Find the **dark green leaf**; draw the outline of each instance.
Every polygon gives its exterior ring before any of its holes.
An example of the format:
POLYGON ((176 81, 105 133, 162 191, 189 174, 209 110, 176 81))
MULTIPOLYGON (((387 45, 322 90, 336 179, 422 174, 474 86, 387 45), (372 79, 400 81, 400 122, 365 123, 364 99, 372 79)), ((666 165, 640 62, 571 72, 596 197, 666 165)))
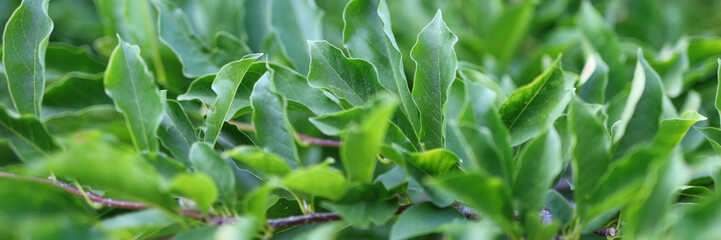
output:
POLYGON ((0 108, 0 139, 8 139, 11 148, 19 158, 26 162, 38 159, 47 158, 51 152, 61 149, 60 148, 48 131, 45 126, 32 115, 27 115, 20 117, 13 116, 4 109, 0 108))
POLYGON ((253 108, 253 114, 252 118, 259 144, 263 150, 281 157, 290 167, 294 168, 300 164, 297 148, 295 144, 294 133, 287 116, 287 103, 284 97, 278 94, 275 90, 272 79, 274 75, 272 71, 265 74, 256 82, 251 95, 251 104, 253 108))
POLYGON ((272 0, 269 4, 269 10, 270 28, 276 37, 283 52, 292 63, 295 69, 304 74, 308 73, 311 60, 306 41, 311 40, 322 40, 322 35, 321 20, 324 12, 318 8, 313 0, 272 0))
POLYGON ((561 149, 561 140, 554 128, 549 128, 547 131, 525 145, 519 154, 516 164, 516 169, 512 189, 515 200, 520 203, 518 206, 521 217, 540 211, 546 198, 547 191, 552 187, 553 181, 561 171, 563 159, 561 149))
POLYGON ((165 148, 166 148, 172 153, 175 158, 182 160, 186 165, 190 163, 188 156, 189 150, 194 142, 198 141, 197 133, 193 125, 182 106, 176 100, 166 100, 165 105, 165 115, 164 115, 157 133, 158 137, 165 148))
POLYGON ((416 237, 439 231, 442 225, 455 221, 462 221, 466 218, 461 213, 454 209, 450 208, 439 208, 427 203, 410 206, 399 218, 393 226, 390 235, 390 239, 407 239, 412 237, 416 237))

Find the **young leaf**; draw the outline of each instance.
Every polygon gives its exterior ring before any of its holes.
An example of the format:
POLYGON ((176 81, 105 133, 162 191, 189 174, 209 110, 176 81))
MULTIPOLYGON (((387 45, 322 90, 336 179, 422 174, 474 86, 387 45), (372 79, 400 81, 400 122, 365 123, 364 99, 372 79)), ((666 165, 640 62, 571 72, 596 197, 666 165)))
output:
POLYGON ((157 135, 164 147, 168 149, 176 159, 182 160, 186 164, 190 163, 188 156, 189 151, 193 143, 199 140, 195 128, 181 105, 176 100, 165 100, 165 114, 161 122, 157 135))
POLYGON ((189 153, 189 157, 194 169, 199 173, 202 173, 210 176, 218 190, 219 194, 219 198, 222 202, 231 206, 235 205, 236 201, 235 180, 232 169, 228 162, 219 155, 208 143, 202 142, 197 142, 192 145, 189 153))
POLYGON ((404 72, 401 53, 391 30, 390 13, 384 0, 377 4, 375 0, 355 0, 348 3, 344 11, 344 21, 343 42, 351 57, 356 57, 365 59, 372 63, 376 68, 381 85, 392 93, 398 101, 402 114, 397 114, 394 121, 403 131, 405 135, 412 139, 416 139, 419 125, 418 110, 416 105, 412 98, 404 72))
POLYGON ((343 175, 339 172, 324 165, 319 165, 305 169, 298 169, 285 176, 283 180, 283 185, 292 191, 296 191, 324 197, 335 201, 341 197, 348 187, 348 183, 343 175))
POLYGON ((308 75, 308 80, 311 86, 324 89, 334 94, 337 98, 345 100, 353 106, 363 106, 375 94, 383 88, 378 81, 378 76, 373 65, 366 60, 358 59, 351 59, 344 56, 341 50, 333 46, 326 41, 309 41, 308 44, 310 48, 311 58, 310 71, 308 75))
POLYGON ((555 129, 551 126, 547 131, 528 143, 520 152, 517 161, 512 190, 514 197, 519 204, 519 208, 520 216, 527 216, 532 213, 540 211, 546 198, 547 191, 552 187, 553 181, 560 172, 562 167, 561 140, 555 129))
POLYGON ((393 226, 390 235, 390 239, 407 239, 424 235, 435 232, 440 230, 441 225, 455 221, 463 220, 465 217, 459 212, 451 208, 439 208, 427 203, 412 206, 402 213, 399 218, 393 226))
POLYGON ((158 151, 158 142, 155 136, 164 112, 163 101, 159 95, 157 86, 153 81, 152 76, 148 71, 147 67, 140 55, 140 49, 136 46, 123 41, 123 39, 118 38, 119 43, 111 55, 108 66, 104 76, 104 83, 107 94, 112 98, 115 103, 116 107, 124 116, 134 144, 137 151, 158 151))
POLYGON ((27 115, 17 118, 11 115, 4 108, 0 107, 0 135, 3 139, 8 138, 10 147, 21 160, 28 162, 37 159, 47 158, 50 153, 60 148, 48 131, 45 126, 32 115, 27 115))
POLYGON ((290 60, 296 69, 302 74, 307 74, 309 70, 310 60, 309 49, 306 41, 311 40, 322 40, 322 35, 321 20, 323 16, 323 11, 318 8, 313 0, 273 0, 269 3, 270 11, 270 29, 274 33, 283 52, 290 60))
POLYGON ((418 34, 417 41, 411 51, 411 57, 416 64, 414 83, 412 95, 419 109, 420 115, 420 129, 419 136, 424 149, 443 148, 443 136, 442 132, 443 124, 442 108, 446 101, 448 89, 455 78, 457 66, 457 58, 453 48, 458 39, 450 30, 442 19, 442 14, 439 10, 431 22, 418 34))
POLYGON ((217 97, 211 108, 208 111, 205 124, 207 128, 205 135, 204 141, 214 145, 217 139, 224 122, 230 119, 235 113, 230 111, 231 105, 240 85, 252 63, 256 61, 262 54, 252 54, 244 56, 241 60, 229 63, 221 68, 219 73, 216 76, 212 84, 212 88, 217 97))
POLYGON ((255 147, 247 146, 240 146, 224 153, 236 161, 241 162, 262 172, 269 175, 276 175, 281 176, 285 175, 292 170, 284 160, 272 154, 263 151, 255 147))
POLYGON ((182 173, 177 175, 171 180, 170 187, 171 191, 179 195, 187 198, 197 203, 201 210, 201 211, 206 212, 211 208, 218 196, 218 190, 214 184, 213 180, 207 175, 203 173, 190 174, 188 173, 182 173))
POLYGON ((255 129, 259 144, 266 151, 281 157, 292 169, 301 164, 300 163, 292 127, 287 116, 287 103, 284 97, 277 93, 271 79, 275 74, 271 71, 264 74, 256 83, 250 97, 253 110, 252 122, 255 129))
POLYGON ((48 0, 23 0, 7 22, 3 33, 2 58, 10 94, 17 111, 20 115, 29 114, 41 119, 41 106, 45 85, 45 56, 49 37, 54 25, 48 14, 48 0))
POLYGON ((345 171, 350 181, 356 181, 366 183, 370 183, 373 178, 377 157, 381 149, 389 125, 389 121, 395 110, 398 104, 390 96, 380 95, 370 103, 369 110, 359 125, 351 125, 349 130, 342 138, 342 143, 339 150, 345 171))
POLYGON ((532 82, 520 88, 512 95, 508 99, 499 109, 503 121, 510 130, 511 136, 511 145, 516 146, 534 137, 549 127, 562 113, 570 99, 570 93, 572 86, 565 77, 560 65, 560 55, 555 61, 552 66, 539 76, 532 82))

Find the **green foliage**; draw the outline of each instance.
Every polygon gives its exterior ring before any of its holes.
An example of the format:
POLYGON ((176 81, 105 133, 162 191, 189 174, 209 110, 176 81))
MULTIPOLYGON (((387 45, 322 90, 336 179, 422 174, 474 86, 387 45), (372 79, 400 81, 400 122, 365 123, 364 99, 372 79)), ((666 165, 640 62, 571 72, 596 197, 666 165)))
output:
POLYGON ((635 0, 517 0, 253 0, 235 1, 213 0, 0 0, 0 23, 4 23, 0 74, 0 239, 581 239, 715 239, 719 235, 721 158, 721 31, 718 26, 721 4, 711 1, 635 0))

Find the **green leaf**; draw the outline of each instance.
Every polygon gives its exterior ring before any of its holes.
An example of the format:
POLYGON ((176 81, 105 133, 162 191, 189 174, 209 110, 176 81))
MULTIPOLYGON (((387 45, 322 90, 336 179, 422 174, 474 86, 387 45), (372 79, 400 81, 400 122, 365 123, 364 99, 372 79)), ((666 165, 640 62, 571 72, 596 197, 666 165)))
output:
POLYGON ((335 102, 326 96, 323 90, 311 87, 307 79, 293 70, 284 66, 271 64, 271 68, 274 70, 273 81, 273 85, 276 86, 276 91, 291 101, 299 103, 307 107, 312 112, 317 115, 323 115, 342 111, 342 108, 335 102))
POLYGON ((382 225, 393 217, 398 208, 398 201, 379 183, 372 185, 361 184, 349 189, 339 201, 330 203, 323 204, 329 209, 339 214, 344 221, 355 227, 365 229, 372 225, 370 224, 382 225))
POLYGON ((719 66, 717 72, 717 88, 715 97, 715 101, 714 105, 720 117, 720 121, 721 119, 721 72, 721 58, 716 60, 718 60, 718 62, 719 66))
POLYGON ((216 226, 206 226, 192 229, 177 233, 172 239, 177 240, 211 239, 223 240, 225 239, 248 240, 255 239, 261 230, 263 225, 256 219, 251 217, 237 217, 232 223, 216 226))
POLYGON ((339 150, 345 171, 350 181, 356 181, 364 183, 370 183, 373 179, 374 172, 377 159, 386 136, 386 132, 390 123, 389 121, 396 109, 397 104, 390 96, 384 95, 379 95, 376 99, 369 103, 369 108, 360 124, 351 125, 347 133, 342 136, 342 143, 339 150))
POLYGON ((41 119, 41 106, 45 85, 45 56, 49 37, 54 25, 48 14, 48 0, 23 0, 7 22, 3 34, 3 54, 2 59, 8 83, 9 91, 18 114, 31 114, 41 119))
POLYGON ((532 215, 541 210, 546 197, 547 192, 552 186, 556 177, 561 171, 563 158, 561 150, 561 139, 555 129, 551 127, 547 131, 526 144, 519 154, 514 175, 514 179, 512 189, 514 198, 518 204, 520 216, 527 216, 532 215))
POLYGON ((584 104, 579 98, 574 98, 571 103, 568 118, 568 126, 569 130, 572 134, 573 155, 571 163, 573 169, 574 189, 575 201, 577 205, 577 214, 582 220, 589 205, 593 189, 597 184, 602 175, 605 173, 611 161, 611 140, 608 131, 592 109, 584 104))
POLYGON ((104 83, 107 94, 114 100, 117 110, 122 113, 126 120, 127 126, 130 131, 133 142, 137 151, 158 151, 158 142, 155 136, 164 112, 163 101, 158 93, 157 87, 154 83, 145 63, 140 56, 140 49, 136 46, 125 42, 119 38, 119 43, 111 55, 108 66, 104 78, 104 83))
POLYGON ((211 208, 218 196, 218 190, 214 184, 213 180, 207 175, 203 173, 190 174, 188 173, 182 173, 175 176, 170 183, 170 189, 172 192, 189 199, 197 203, 201 210, 201 211, 206 212, 211 208))
POLYGON ((197 133, 193 125, 182 106, 176 100, 165 100, 165 114, 161 122, 157 135, 164 147, 168 149, 175 158, 182 160, 186 165, 190 163, 188 154, 193 143, 198 141, 197 133))
POLYGON ((430 175, 444 175, 450 172, 452 168, 459 160, 453 153, 444 149, 434 149, 428 151, 417 153, 413 153, 407 158, 407 162, 414 165, 414 166, 425 174, 430 175))
POLYGON ((219 194, 219 198, 222 202, 231 206, 235 205, 236 201, 235 180, 232 169, 229 162, 222 158, 208 143, 202 142, 197 142, 192 145, 189 153, 189 157, 195 171, 210 176, 218 190, 219 194))
POLYGON ((593 6, 590 1, 584 1, 581 5, 578 15, 578 20, 579 28, 590 43, 597 51, 600 55, 608 64, 609 68, 609 75, 607 88, 605 88, 605 97, 612 98, 621 92, 626 87, 628 80, 626 64, 624 62, 625 56, 622 51, 617 35, 613 31, 613 27, 608 24, 605 19, 593 6))
POLYGON ((323 40, 321 22, 323 15, 323 11, 318 8, 313 0, 273 0, 269 2, 269 10, 270 28, 278 41, 283 52, 290 60, 294 68, 302 74, 307 74, 311 63, 307 41, 310 40, 323 40))
POLYGON ((524 38, 527 30, 532 22, 533 18, 535 3, 527 0, 522 3, 516 4, 503 11, 503 14, 495 21, 490 30, 489 44, 488 48, 491 53, 504 62, 510 61, 512 56, 524 38))
POLYGON ((10 147, 21 160, 28 162, 38 159, 47 158, 51 152, 61 149, 41 121, 38 121, 33 115, 27 115, 20 117, 13 116, 0 106, 0 138, 1 139, 8 139, 10 147))
POLYGON ((555 61, 552 66, 530 83, 520 88, 512 95, 508 99, 499 109, 500 114, 503 121, 510 130, 511 138, 511 145, 516 146, 536 136, 550 127, 553 123, 562 113, 569 101, 572 85, 564 76, 560 63, 561 57, 559 56, 555 61))
POLYGON ((338 171, 323 165, 316 166, 304 169, 297 169, 284 177, 282 184, 292 191, 296 191, 324 197, 335 201, 341 197, 348 187, 348 183, 343 175, 338 171))
POLYGON ((78 111, 96 105, 113 105, 112 99, 106 95, 103 83, 103 74, 88 75, 81 73, 70 73, 63 78, 49 85, 43 97, 43 118, 47 119, 51 115, 55 115, 63 112, 74 111, 78 111))
POLYGON ((272 154, 265 152, 262 150, 255 147, 247 146, 240 146, 229 151, 225 152, 225 154, 234 160, 243 163, 264 173, 264 174, 282 176, 288 174, 292 170, 284 160, 272 154))
POLYGON ((478 211, 503 229, 506 233, 518 233, 519 230, 516 222, 514 216, 510 190, 508 185, 501 179, 497 177, 490 177, 472 173, 470 174, 460 174, 452 175, 434 180, 430 184, 433 188, 451 196, 466 205, 478 211))
POLYGON ((256 83, 250 97, 253 110, 252 122, 255 129, 259 144, 263 150, 281 157, 290 167, 294 168, 301 163, 299 159, 292 128, 288 119, 287 112, 287 103, 285 98, 277 93, 273 84, 273 72, 271 71, 263 75, 256 83))
POLYGON ((270 206, 268 202, 270 201, 269 198, 271 192, 276 187, 268 185, 264 185, 255 189, 247 195, 243 201, 243 214, 251 216, 264 222, 266 218, 266 211, 270 206))
POLYGON ((400 215, 398 219, 391 229, 390 239, 407 239, 420 236, 439 231, 442 225, 455 221, 462 221, 466 218, 459 212, 452 208, 439 208, 427 203, 422 203, 410 207, 400 215))
POLYGON ((100 132, 87 132, 74 136, 68 143, 67 151, 58 153, 50 157, 45 164, 45 169, 52 172, 58 177, 71 178, 81 183, 135 200, 145 202, 169 211, 171 207, 175 205, 169 194, 161 186, 161 176, 154 170, 152 166, 140 158, 130 149, 118 146, 117 143, 111 143, 104 140, 100 132))
POLYGON ((609 67, 603 60, 599 54, 595 53, 588 58, 584 67, 581 73, 579 81, 577 85, 582 87, 578 95, 584 100, 589 103, 604 104, 606 100, 605 90, 608 84, 609 67))
POLYGON ((419 126, 418 111, 416 104, 412 98, 404 72, 402 57, 394 36, 391 30, 391 21, 388 7, 384 0, 377 4, 373 1, 367 0, 355 0, 348 3, 343 13, 344 18, 343 41, 351 57, 363 58, 369 61, 376 67, 380 84, 394 95, 399 103, 402 114, 395 115, 394 122, 400 127, 404 134, 415 141, 419 126))
POLYGON ((251 66, 262 54, 251 54, 245 56, 240 60, 229 63, 222 67, 212 83, 212 88, 217 97, 208 112, 205 123, 207 128, 204 139, 204 141, 214 145, 217 139, 224 122, 232 118, 235 113, 230 111, 233 100, 246 73, 251 66))
POLYGON ((105 231, 111 232, 116 238, 132 238, 135 236, 148 232, 158 231, 174 223, 174 220, 165 213, 154 209, 140 211, 122 214, 105 219, 98 225, 105 231))
POLYGON ((705 137, 716 153, 717 155, 721 156, 721 129, 717 128, 709 127, 705 127, 707 128, 696 128, 697 132, 698 131, 705 137))
POLYGON ((368 109, 363 107, 355 107, 342 111, 317 117, 309 118, 309 121, 324 134, 333 136, 334 135, 340 135, 348 131, 348 126, 354 123, 360 123, 359 120, 363 118, 368 113, 368 109))
POLYGON ((416 66, 412 96, 418 107, 420 115, 420 130, 419 135, 423 149, 443 148, 443 136, 442 132, 443 124, 442 108, 447 98, 447 91, 455 77, 457 66, 457 58, 453 48, 458 39, 450 30, 442 18, 440 9, 433 19, 419 34, 416 42, 411 51, 411 57, 416 64, 416 66))
POLYGON ((562 225, 568 224, 571 220, 573 213, 574 209, 565 198, 565 197, 558 192, 554 190, 549 190, 545 201, 545 205, 550 213, 552 213, 554 218, 558 220, 562 225))
MULTIPOLYGON (((237 57, 250 53, 250 50, 244 44, 227 33, 221 32, 216 36, 214 32, 210 36, 215 35, 215 48, 211 48, 202 38, 195 33, 184 12, 171 2, 166 0, 156 0, 152 2, 158 11, 158 27, 161 40, 174 51, 183 64, 183 71, 184 75, 190 77, 201 76, 218 72, 223 65, 231 61, 237 60, 237 57), (225 45, 231 45, 226 48, 225 45)), ((204 4, 200 6, 205 6, 208 4, 204 4)))
POLYGON ((362 59, 353 59, 345 57, 340 49, 336 48, 326 41, 309 41, 308 44, 310 48, 311 58, 310 71, 308 75, 308 80, 311 86, 323 89, 330 92, 338 98, 346 101, 353 106, 363 106, 375 94, 383 88, 378 81, 378 76, 373 65, 367 61, 362 59))
POLYGON ((653 139, 658 128, 660 119, 662 112, 663 96, 664 98, 663 86, 659 75, 655 72, 644 58, 642 53, 639 49, 638 56, 638 60, 631 89, 623 112, 619 123, 614 126, 613 139, 616 144, 616 156, 620 156, 626 152, 631 146, 641 143, 650 143, 653 139))

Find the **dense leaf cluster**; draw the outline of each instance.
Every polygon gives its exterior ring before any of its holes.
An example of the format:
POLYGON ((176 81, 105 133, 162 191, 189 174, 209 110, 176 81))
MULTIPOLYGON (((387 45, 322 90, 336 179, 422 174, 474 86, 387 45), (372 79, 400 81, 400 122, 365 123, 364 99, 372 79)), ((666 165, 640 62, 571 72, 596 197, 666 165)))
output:
POLYGON ((0 239, 406 239, 411 238, 482 239, 714 239, 721 234, 721 194, 715 186, 721 176, 720 73, 721 40, 715 14, 721 5, 710 1, 555 0, 541 1, 462 0, 426 1, 398 0, 94 0, 5 0, 0 3, 0 21, 7 21, 3 32, 0 92, 0 239))

